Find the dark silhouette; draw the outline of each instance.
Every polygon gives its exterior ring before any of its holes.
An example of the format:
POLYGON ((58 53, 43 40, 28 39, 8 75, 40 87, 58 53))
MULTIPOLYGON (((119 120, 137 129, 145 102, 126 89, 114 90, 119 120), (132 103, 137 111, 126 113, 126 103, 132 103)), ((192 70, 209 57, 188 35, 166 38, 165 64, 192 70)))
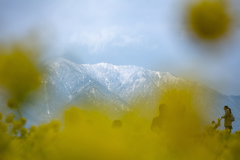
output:
POLYGON ((151 130, 155 131, 161 129, 162 126, 164 122, 165 113, 166 111, 166 106, 167 108, 166 104, 160 104, 159 107, 159 115, 152 120, 151 129, 151 130))
POLYGON ((225 130, 229 130, 231 134, 232 126, 232 122, 231 117, 232 115, 231 110, 228 106, 224 106, 225 114, 225 115, 220 118, 223 119, 224 119, 224 124, 225 130))
POLYGON ((118 128, 122 128, 122 124, 121 120, 114 120, 112 124, 112 128, 116 128, 114 129, 118 128))

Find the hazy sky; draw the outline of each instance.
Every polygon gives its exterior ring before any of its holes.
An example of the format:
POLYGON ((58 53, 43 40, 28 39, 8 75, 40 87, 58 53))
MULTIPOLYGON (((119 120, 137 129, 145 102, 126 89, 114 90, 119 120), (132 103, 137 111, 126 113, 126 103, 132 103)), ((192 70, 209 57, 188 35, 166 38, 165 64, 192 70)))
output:
MULTIPOLYGON (((110 0, 41 0, 37 1, 29 0, 0 0, 0 39, 4 42, 27 36, 31 33, 37 33, 43 44, 46 48, 45 51, 49 58, 61 56, 77 63, 90 63, 90 64, 102 62, 111 63, 117 65, 135 65, 158 71, 168 71, 177 76, 202 82, 215 89, 225 94, 231 94, 240 95, 240 85, 239 81, 240 77, 240 47, 239 43, 240 37, 239 27, 236 26, 236 30, 233 35, 220 43, 216 44, 198 41, 190 36, 183 19, 184 4, 187 1, 173 0, 110 0)), ((239 8, 232 8, 233 10, 239 8)))

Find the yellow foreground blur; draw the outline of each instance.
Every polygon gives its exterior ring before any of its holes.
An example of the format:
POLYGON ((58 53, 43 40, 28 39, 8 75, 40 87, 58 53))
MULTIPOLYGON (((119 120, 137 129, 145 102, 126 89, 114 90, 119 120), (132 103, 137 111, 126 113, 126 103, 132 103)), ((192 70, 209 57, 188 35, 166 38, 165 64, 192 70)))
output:
POLYGON ((165 125, 157 131, 151 131, 151 121, 145 119, 140 117, 134 112, 125 115, 119 120, 123 123, 117 127, 112 127, 112 121, 107 118, 104 114, 92 111, 84 111, 77 108, 73 107, 66 111, 64 115, 64 125, 57 121, 53 121, 47 124, 43 124, 37 127, 33 126, 29 129, 23 128, 27 119, 21 118, 16 121, 12 115, 8 115, 4 116, 0 113, 0 160, 21 160, 32 159, 36 160, 69 159, 87 159, 108 160, 117 159, 121 160, 123 159, 128 160, 136 159, 140 160, 175 159, 194 159, 198 160, 227 159, 239 159, 238 151, 240 146, 240 135, 236 133, 231 135, 224 131, 214 131, 209 128, 205 131, 200 129, 200 124, 199 117, 195 113, 186 106, 186 109, 184 117, 173 114, 166 114, 165 125))

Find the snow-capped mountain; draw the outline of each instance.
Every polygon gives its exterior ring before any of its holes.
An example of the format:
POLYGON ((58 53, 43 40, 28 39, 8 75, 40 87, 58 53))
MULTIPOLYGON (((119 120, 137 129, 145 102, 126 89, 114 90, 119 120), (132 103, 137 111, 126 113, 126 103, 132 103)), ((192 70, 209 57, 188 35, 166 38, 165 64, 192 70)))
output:
MULTIPOLYGON (((117 66, 110 64, 102 63, 90 65, 88 64, 76 64, 67 60, 59 57, 57 60, 47 63, 48 74, 44 82, 45 89, 44 96, 46 106, 50 117, 53 117, 58 111, 66 106, 72 105, 85 106, 93 106, 98 109, 106 109, 105 107, 111 107, 107 110, 112 110, 112 113, 117 113, 131 110, 133 106, 140 106, 145 108, 144 111, 150 114, 154 114, 156 108, 159 104, 159 97, 165 90, 169 86, 173 86, 183 82, 188 87, 195 88, 199 95, 196 103, 202 103, 202 105, 209 105, 209 110, 202 110, 199 107, 199 112, 206 114, 214 120, 224 115, 223 105, 228 105, 230 106, 236 118, 240 120, 238 113, 240 113, 240 106, 239 108, 240 101, 238 97, 225 96, 205 86, 193 82, 189 82, 181 78, 176 77, 167 72, 160 72, 148 70, 144 68, 135 66, 117 66)), ((236 130, 240 129, 239 126, 239 122, 235 122, 233 128, 236 130)))
MULTIPOLYGON (((176 81, 180 81, 180 78, 175 77, 169 73, 163 73, 151 71, 140 67, 132 66, 117 66, 110 64, 102 63, 91 65, 86 64, 81 66, 82 71, 86 73, 106 87, 107 89, 118 96, 129 104, 137 104, 141 98, 145 100, 145 105, 147 105, 149 110, 153 107, 157 105, 156 103, 157 97, 163 89, 167 85, 176 81)), ((141 104, 142 106, 142 101, 141 104)))
POLYGON ((112 113, 113 117, 124 112, 130 111, 134 105, 140 104, 146 108, 146 112, 153 113, 158 105, 158 96, 164 88, 171 83, 176 83, 183 80, 182 79, 175 77, 169 73, 163 73, 152 71, 136 66, 116 66, 111 64, 101 63, 93 65, 83 64, 76 64, 67 60, 62 58, 59 58, 46 64, 47 73, 43 81, 43 86, 37 96, 33 96, 31 103, 27 102, 22 109, 22 114, 31 119, 35 119, 37 121, 45 121, 58 115, 65 108, 72 105, 81 107, 85 109, 90 109, 90 107, 101 110, 107 110, 112 113))
MULTIPOLYGON (((180 78, 176 77, 170 73, 153 71, 141 67, 133 66, 118 66, 104 63, 92 64, 76 64, 67 60, 62 58, 59 58, 46 64, 47 73, 43 81, 43 86, 38 93, 35 94, 32 99, 24 104, 23 105, 21 113, 30 120, 33 124, 49 120, 49 119, 54 118, 68 106, 75 105, 85 109, 91 109, 90 107, 99 110, 109 110, 113 116, 121 113, 130 111, 134 107, 141 106, 144 111, 150 115, 155 116, 156 109, 159 104, 159 98, 162 93, 164 93, 167 87, 177 85, 181 83, 188 87, 194 88, 199 96, 196 97, 196 102, 209 107, 199 108, 199 112, 206 114, 214 120, 224 115, 223 105, 227 105, 231 108, 236 120, 233 124, 234 131, 236 130, 240 130, 240 115, 236 114, 240 112, 240 97, 236 96, 225 96, 207 87, 194 82, 190 82, 180 78)), ((212 122, 208 118, 209 123, 212 122)))

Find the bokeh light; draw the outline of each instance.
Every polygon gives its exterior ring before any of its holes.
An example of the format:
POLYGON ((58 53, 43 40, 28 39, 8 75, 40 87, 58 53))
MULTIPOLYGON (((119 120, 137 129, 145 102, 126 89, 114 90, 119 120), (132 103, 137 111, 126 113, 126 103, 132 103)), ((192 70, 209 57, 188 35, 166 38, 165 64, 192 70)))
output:
POLYGON ((233 30, 232 26, 235 18, 233 14, 230 13, 230 4, 228 1, 210 0, 199 0, 197 1, 191 2, 186 10, 186 21, 191 32, 193 34, 197 37, 201 39, 211 41, 215 41, 224 37, 229 34, 233 30))
POLYGON ((37 62, 37 50, 33 51, 23 47, 24 46, 18 45, 14 45, 11 47, 2 46, 0 49, 0 85, 1 87, 6 89, 11 94, 11 98, 8 100, 7 104, 9 108, 13 109, 18 107, 18 104, 22 102, 30 92, 35 90, 40 86, 41 82, 41 74, 36 62, 37 62))

